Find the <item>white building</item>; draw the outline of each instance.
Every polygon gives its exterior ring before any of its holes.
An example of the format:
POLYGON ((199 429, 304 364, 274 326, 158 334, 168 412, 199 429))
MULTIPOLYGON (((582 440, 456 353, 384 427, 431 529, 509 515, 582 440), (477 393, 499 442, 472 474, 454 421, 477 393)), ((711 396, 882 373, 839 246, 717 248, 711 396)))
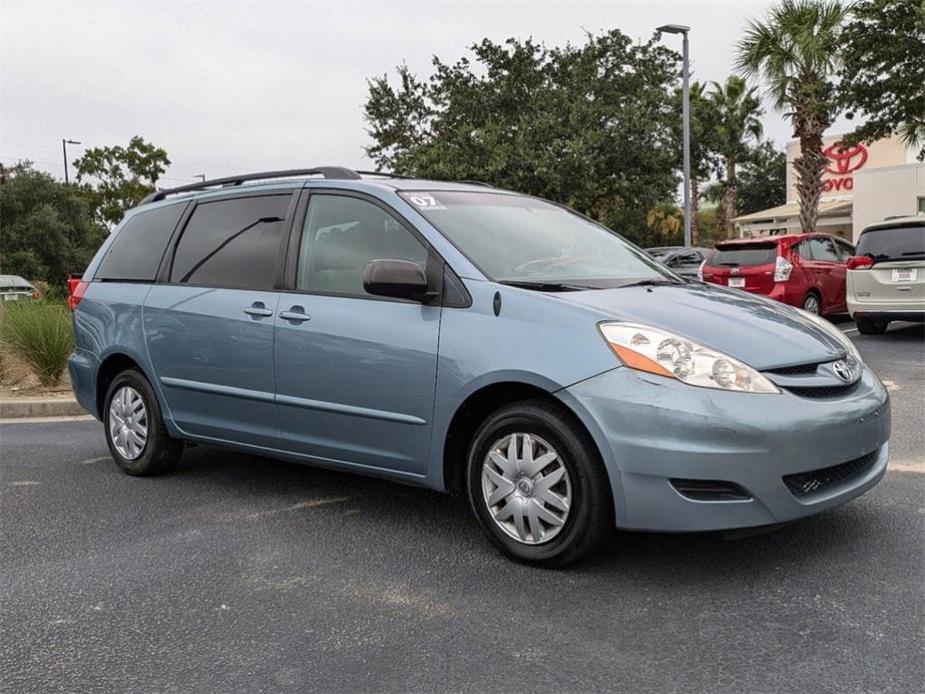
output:
MULTIPOLYGON (((825 138, 823 150, 830 162, 823 178, 825 186, 820 203, 817 230, 838 235, 853 242, 865 226, 889 216, 925 213, 925 162, 916 161, 916 151, 904 146, 898 136, 852 147, 842 146, 840 134, 825 138)), ((796 191, 796 178, 792 162, 799 154, 799 142, 795 140, 787 144, 787 202, 780 206, 735 218, 741 237, 800 232, 798 197, 796 191)))

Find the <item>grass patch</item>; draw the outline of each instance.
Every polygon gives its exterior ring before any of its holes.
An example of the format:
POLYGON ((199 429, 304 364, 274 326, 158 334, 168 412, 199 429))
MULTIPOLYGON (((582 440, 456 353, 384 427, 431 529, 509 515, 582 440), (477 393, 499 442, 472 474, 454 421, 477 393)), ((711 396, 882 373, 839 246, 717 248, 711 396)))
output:
POLYGON ((50 387, 58 383, 67 364, 67 360, 74 347, 74 341, 71 314, 64 303, 50 300, 25 300, 13 302, 5 302, 0 310, 0 342, 4 350, 16 355, 30 367, 43 386, 50 387))

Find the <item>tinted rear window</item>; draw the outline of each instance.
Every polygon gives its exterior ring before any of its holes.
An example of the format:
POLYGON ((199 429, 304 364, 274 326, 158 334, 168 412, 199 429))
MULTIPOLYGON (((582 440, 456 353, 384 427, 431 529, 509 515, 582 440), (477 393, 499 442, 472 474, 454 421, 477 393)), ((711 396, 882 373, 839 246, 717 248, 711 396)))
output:
POLYGON ((117 234, 95 274, 96 278, 108 280, 153 281, 170 237, 176 226, 187 204, 177 204, 158 208, 134 215, 117 234))
POLYGON ((856 255, 872 255, 877 261, 912 259, 925 258, 925 224, 924 226, 876 229, 863 232, 860 237, 855 251, 856 255))
POLYGON ((708 261, 710 265, 746 266, 774 264, 777 254, 777 246, 773 243, 768 244, 753 244, 725 245, 716 249, 708 261))
POLYGON ((171 282, 248 289, 273 289, 275 282, 284 223, 291 194, 247 197, 199 204, 193 213, 176 248, 171 274, 171 282))

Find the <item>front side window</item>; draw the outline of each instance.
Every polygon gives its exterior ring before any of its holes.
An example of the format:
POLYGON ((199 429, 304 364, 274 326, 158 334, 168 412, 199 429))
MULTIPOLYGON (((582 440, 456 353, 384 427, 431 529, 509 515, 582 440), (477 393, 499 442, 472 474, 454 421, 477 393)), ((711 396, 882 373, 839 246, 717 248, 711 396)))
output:
POLYGON ((591 282, 593 286, 617 286, 642 279, 671 280, 674 276, 647 253, 634 247, 613 232, 564 208, 535 198, 501 193, 458 191, 405 191, 402 197, 480 268, 490 278, 496 281, 540 283, 591 282))
POLYGON ((99 279, 113 281, 154 281, 160 263, 170 238, 187 204, 173 204, 138 213, 131 217, 117 233, 101 262, 94 276, 99 279))
POLYGON ((271 290, 275 284, 285 218, 291 194, 239 198, 203 203, 197 206, 176 247, 170 278, 172 283, 261 290, 271 290))
POLYGON ((366 267, 371 261, 381 259, 413 261, 426 268, 428 250, 398 220, 379 206, 362 199, 342 195, 314 194, 310 199, 300 246, 297 274, 297 289, 312 292, 362 297, 370 296, 363 287, 363 278, 366 267))

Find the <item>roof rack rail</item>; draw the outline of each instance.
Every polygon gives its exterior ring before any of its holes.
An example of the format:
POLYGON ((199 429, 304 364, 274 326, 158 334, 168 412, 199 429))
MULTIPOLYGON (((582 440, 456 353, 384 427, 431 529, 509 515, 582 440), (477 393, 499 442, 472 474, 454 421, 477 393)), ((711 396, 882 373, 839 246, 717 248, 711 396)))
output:
POLYGON ((337 179, 356 180, 361 178, 358 172, 342 167, 318 167, 310 169, 296 169, 254 173, 208 180, 186 185, 157 191, 144 198, 139 204, 146 204, 160 201, 171 195, 180 193, 204 190, 209 188, 235 186, 251 181, 317 175, 330 179, 337 179))
POLYGON ((387 171, 356 170, 355 173, 363 175, 376 176, 381 176, 389 178, 402 179, 414 179, 415 177, 387 171))
POLYGON ((464 179, 457 181, 458 183, 481 186, 484 187, 493 188, 494 186, 489 183, 477 180, 471 179, 464 179))

